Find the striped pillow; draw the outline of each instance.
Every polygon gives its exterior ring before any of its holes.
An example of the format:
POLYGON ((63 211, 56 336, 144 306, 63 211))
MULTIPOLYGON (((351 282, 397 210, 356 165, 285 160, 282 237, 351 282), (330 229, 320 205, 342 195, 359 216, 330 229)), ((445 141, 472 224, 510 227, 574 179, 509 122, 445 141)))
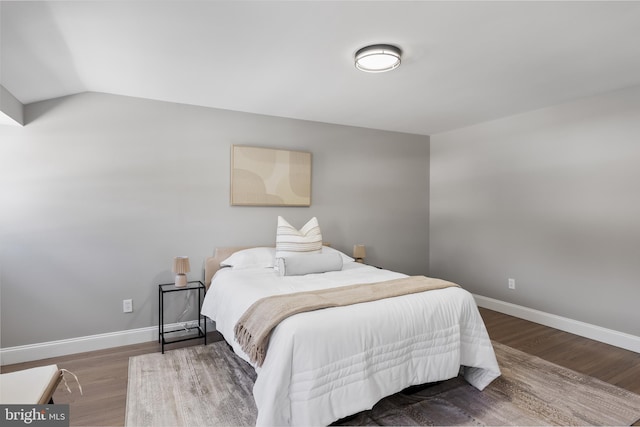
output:
POLYGON ((317 219, 314 217, 310 220, 299 230, 290 225, 284 218, 278 216, 276 243, 276 258, 294 255, 301 255, 317 253, 321 253, 322 249, 322 236, 317 219))

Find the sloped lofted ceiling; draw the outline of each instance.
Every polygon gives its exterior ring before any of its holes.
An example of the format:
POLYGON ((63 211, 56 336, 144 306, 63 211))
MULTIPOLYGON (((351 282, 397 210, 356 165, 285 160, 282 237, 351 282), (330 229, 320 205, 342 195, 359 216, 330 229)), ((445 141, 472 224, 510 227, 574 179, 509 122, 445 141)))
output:
POLYGON ((429 135, 584 97, 640 84, 640 2, 521 2, 281 1, 1 1, 0 83, 23 104, 86 91, 92 91, 309 120, 429 135), (387 74, 367 74, 354 69, 352 54, 362 46, 377 43, 398 44, 404 51, 402 67, 387 74))

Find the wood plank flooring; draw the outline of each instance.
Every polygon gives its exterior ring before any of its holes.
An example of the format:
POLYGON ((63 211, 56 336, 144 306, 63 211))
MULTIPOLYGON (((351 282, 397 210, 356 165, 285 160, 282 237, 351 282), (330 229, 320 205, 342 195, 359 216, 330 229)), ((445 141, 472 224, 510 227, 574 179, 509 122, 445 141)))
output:
MULTIPOLYGON (((640 394, 640 354, 618 348, 489 310, 479 309, 492 339, 525 352, 640 394)), ((80 396, 74 381, 68 381, 73 393, 68 394, 62 382, 54 395, 55 403, 70 403, 70 425, 75 426, 87 425, 98 426, 124 426, 127 387, 128 361, 131 356, 159 351, 159 344, 155 342, 146 343, 5 366, 1 368, 2 373, 54 363, 77 374, 83 387, 84 395, 80 396)), ((211 342, 222 339, 215 331, 207 337, 211 342)), ((199 343, 195 341, 174 344, 172 348, 199 343)))
POLYGON ((628 390, 640 395, 640 353, 633 352, 524 320, 485 309, 479 309, 491 338, 501 343, 557 364, 594 377, 628 390))

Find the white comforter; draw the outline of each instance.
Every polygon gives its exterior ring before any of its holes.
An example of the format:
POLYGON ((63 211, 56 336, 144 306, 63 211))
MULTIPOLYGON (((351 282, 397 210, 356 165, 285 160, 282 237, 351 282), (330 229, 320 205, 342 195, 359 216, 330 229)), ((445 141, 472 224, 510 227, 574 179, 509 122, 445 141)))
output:
MULTIPOLYGON (((273 332, 263 366, 256 369, 258 375, 253 391, 258 410, 257 425, 326 425, 338 419, 370 408, 382 398, 410 386, 452 378, 458 375, 460 366, 464 366, 464 375, 469 383, 481 390, 500 374, 489 337, 471 294, 460 288, 448 288, 366 303, 298 314, 283 321, 273 332)), ((235 270, 228 267, 217 272, 203 303, 202 313, 216 322, 216 327, 239 356, 248 361, 248 357, 235 340, 233 330, 237 321, 247 308, 257 300, 270 295, 395 279, 406 275, 351 262, 345 264, 342 271, 302 276, 279 277, 271 268, 235 270)))

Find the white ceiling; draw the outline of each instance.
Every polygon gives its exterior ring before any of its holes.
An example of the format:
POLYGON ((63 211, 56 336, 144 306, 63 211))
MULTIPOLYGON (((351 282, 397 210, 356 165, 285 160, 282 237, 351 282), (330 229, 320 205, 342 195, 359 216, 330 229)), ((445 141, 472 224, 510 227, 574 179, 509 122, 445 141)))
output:
POLYGON ((1 30, 0 83, 24 104, 85 91, 94 91, 278 116, 422 134, 433 134, 501 117, 640 84, 640 2, 519 2, 283 1, 182 1, 1 1, 0 6, 1 30), (390 73, 366 74, 355 69, 352 58, 356 50, 372 43, 392 43, 404 50, 402 67, 390 73))

